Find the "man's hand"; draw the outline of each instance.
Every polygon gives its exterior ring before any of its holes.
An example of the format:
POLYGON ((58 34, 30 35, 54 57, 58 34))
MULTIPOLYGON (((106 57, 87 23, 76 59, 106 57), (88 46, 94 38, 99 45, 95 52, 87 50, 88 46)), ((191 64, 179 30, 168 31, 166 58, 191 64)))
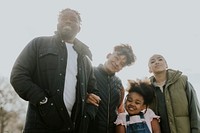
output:
POLYGON ((88 94, 87 95, 87 103, 90 103, 96 106, 99 106, 100 101, 101 101, 100 97, 92 93, 88 94))

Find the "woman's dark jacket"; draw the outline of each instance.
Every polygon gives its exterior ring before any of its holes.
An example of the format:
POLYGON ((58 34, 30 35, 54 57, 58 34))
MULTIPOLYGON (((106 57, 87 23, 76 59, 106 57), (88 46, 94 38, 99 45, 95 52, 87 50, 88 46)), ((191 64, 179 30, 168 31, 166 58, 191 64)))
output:
POLYGON ((88 118, 93 119, 96 113, 97 109, 95 106, 86 103, 86 95, 91 92, 98 95, 98 91, 96 87, 96 81, 91 63, 88 57, 88 55, 91 59, 91 53, 86 45, 81 42, 77 39, 75 39, 74 44, 74 48, 78 55, 78 68, 76 92, 76 101, 73 108, 72 113, 72 117, 69 117, 68 112, 65 106, 63 99, 63 94, 65 79, 65 75, 67 60, 67 52, 65 43, 56 35, 52 36, 46 37, 38 37, 34 39, 26 46, 17 59, 13 67, 11 74, 10 81, 15 90, 21 98, 29 102, 24 130, 24 133, 47 133, 51 132, 55 133, 60 132, 74 132, 78 133, 80 128, 80 132, 83 133, 83 129, 87 129, 87 124, 88 118), (42 106, 38 104, 44 97, 48 97, 48 102, 42 106))
POLYGON ((99 91, 101 100, 95 120, 91 122, 89 129, 89 133, 114 133, 115 127, 114 121, 116 120, 117 116, 117 110, 120 104, 120 102, 122 98, 121 93, 121 89, 123 89, 123 87, 120 79, 115 75, 114 74, 110 75, 105 72, 102 67, 103 67, 103 65, 99 65, 99 66, 94 68, 95 75, 97 82, 97 87, 99 91))

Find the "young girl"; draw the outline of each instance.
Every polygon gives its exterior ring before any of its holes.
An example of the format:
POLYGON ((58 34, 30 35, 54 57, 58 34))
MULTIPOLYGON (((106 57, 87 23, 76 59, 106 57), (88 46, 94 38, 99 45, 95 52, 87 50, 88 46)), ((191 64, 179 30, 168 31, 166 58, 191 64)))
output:
POLYGON ((159 116, 155 115, 155 114, 152 110, 148 108, 148 105, 152 102, 153 98, 153 89, 148 79, 143 79, 145 80, 141 80, 133 81, 129 80, 128 94, 127 95, 125 101, 125 108, 127 112, 128 113, 122 113, 118 114, 117 120, 115 121, 116 127, 116 133, 160 133, 159 118, 159 116))

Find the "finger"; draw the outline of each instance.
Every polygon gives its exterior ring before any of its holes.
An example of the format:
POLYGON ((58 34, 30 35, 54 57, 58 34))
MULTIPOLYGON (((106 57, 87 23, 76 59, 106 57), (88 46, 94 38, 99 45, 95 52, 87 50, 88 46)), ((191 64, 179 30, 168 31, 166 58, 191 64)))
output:
POLYGON ((91 97, 95 99, 96 101, 100 101, 101 100, 100 97, 94 94, 91 94, 91 97))
POLYGON ((93 101, 90 102, 90 103, 98 107, 99 105, 99 104, 93 101))

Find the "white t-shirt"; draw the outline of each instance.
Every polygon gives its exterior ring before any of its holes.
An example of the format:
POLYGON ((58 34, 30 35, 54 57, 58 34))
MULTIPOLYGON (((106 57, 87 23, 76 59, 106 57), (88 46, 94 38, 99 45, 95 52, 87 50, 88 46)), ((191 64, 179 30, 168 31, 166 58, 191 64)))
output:
POLYGON ((71 112, 74 104, 75 103, 76 95, 76 89, 77 77, 76 79, 77 73, 77 59, 78 55, 74 49, 73 48, 73 44, 66 43, 67 51, 68 55, 67 56, 67 62, 65 78, 64 91, 63 96, 64 102, 70 116, 71 116, 71 112))
MULTIPOLYGON (((152 131, 151 122, 154 118, 159 119, 160 117, 156 115, 155 114, 152 110, 148 108, 146 112, 145 114, 144 112, 144 120, 141 119, 139 115, 130 116, 130 121, 128 121, 127 123, 126 118, 127 113, 122 113, 118 114, 117 120, 114 122, 117 126, 118 125, 120 124, 125 126, 125 127, 129 124, 137 123, 145 121, 151 133, 152 133, 152 131)), ((143 112, 146 110, 141 111, 143 112)))

